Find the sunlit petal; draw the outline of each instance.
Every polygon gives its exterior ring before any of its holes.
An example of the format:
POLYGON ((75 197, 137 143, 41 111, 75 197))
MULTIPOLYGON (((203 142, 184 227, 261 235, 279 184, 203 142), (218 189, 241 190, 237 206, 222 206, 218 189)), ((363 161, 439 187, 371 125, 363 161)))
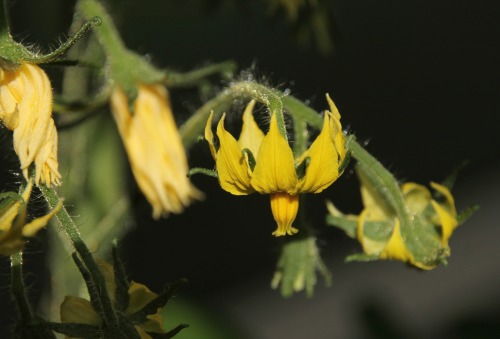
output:
POLYGON ((345 138, 342 131, 342 127, 340 121, 341 116, 336 106, 333 101, 327 93, 326 96, 327 100, 330 107, 330 113, 332 114, 332 118, 330 119, 330 123, 335 146, 339 155, 340 163, 342 162, 345 157, 345 138))
POLYGON ((220 184, 223 189, 234 195, 245 195, 253 192, 253 189, 250 184, 250 176, 247 162, 237 141, 230 133, 225 130, 224 125, 225 113, 217 125, 217 134, 220 143, 220 147, 217 153, 216 163, 216 167, 220 184))
POLYGON ((275 115, 273 114, 271 118, 270 127, 269 131, 262 141, 257 158, 257 162, 255 166, 251 183, 257 192, 264 194, 280 192, 286 192, 290 194, 295 194, 297 190, 298 179, 295 170, 293 153, 287 141, 279 131, 275 115))
POLYGON ((301 180, 299 191, 304 192, 319 193, 332 184, 338 177, 339 156, 334 144, 330 120, 334 117, 328 112, 325 113, 323 128, 320 133, 307 152, 307 156, 311 159, 306 170, 305 175, 301 180))
POLYGON ((238 142, 242 150, 246 148, 250 150, 254 156, 257 156, 261 143, 264 138, 264 134, 257 124, 252 113, 255 105, 255 100, 252 100, 247 106, 243 114, 243 121, 242 130, 238 142))
POLYGON ((213 110, 210 114, 208 119, 206 123, 204 136, 207 141, 208 142, 210 151, 215 161, 216 158, 216 150, 214 144, 214 136, 213 134, 211 124, 212 126, 213 110))

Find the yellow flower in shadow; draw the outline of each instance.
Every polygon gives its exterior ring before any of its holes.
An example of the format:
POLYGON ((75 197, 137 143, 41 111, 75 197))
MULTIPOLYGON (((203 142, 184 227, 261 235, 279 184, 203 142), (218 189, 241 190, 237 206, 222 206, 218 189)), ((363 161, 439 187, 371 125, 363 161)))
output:
POLYGON ((186 176, 188 169, 187 157, 172 113, 166 88, 159 84, 152 85, 138 84, 138 96, 133 103, 133 112, 131 112, 128 97, 117 85, 111 96, 111 107, 130 162, 133 173, 138 185, 153 208, 153 217, 158 218, 169 213, 180 213, 195 199, 203 199, 203 194, 193 186, 186 176))
POLYGON ((24 63, 15 71, 0 70, 0 119, 8 129, 13 130, 14 149, 19 158, 23 174, 28 180, 28 169, 33 162, 36 166, 35 179, 35 184, 57 185, 61 184, 61 176, 58 170, 57 150, 58 146, 58 136, 52 116, 52 90, 50 82, 44 71, 38 65, 24 63))
MULTIPOLYGON (((158 298, 158 295, 150 290, 144 285, 132 281, 129 285, 128 292, 128 304, 125 310, 121 312, 115 310, 118 316, 127 319, 123 323, 130 321, 135 329, 142 339, 151 339, 153 334, 164 334, 163 320, 160 312, 162 308, 158 308, 154 314, 137 316, 149 303, 158 298)), ((62 323, 69 323, 89 325, 95 327, 96 331, 101 327, 103 320, 93 307, 91 302, 83 298, 71 296, 66 296, 60 308, 62 323)), ((99 268, 104 276, 106 283, 106 287, 112 303, 115 304, 116 284, 114 273, 113 266, 103 261, 98 261, 99 268)))
POLYGON ((272 234, 276 236, 291 235, 299 231, 292 226, 298 211, 300 193, 319 193, 331 185, 340 176, 339 167, 345 158, 344 139, 340 122, 340 115, 333 102, 327 95, 330 111, 325 111, 323 128, 308 150, 298 157, 294 157, 293 152, 286 139, 279 131, 276 115, 272 113, 268 133, 264 134, 257 125, 252 113, 256 101, 251 101, 247 106, 243 114, 243 127, 238 141, 224 127, 225 113, 217 125, 218 148, 211 128, 213 112, 206 123, 205 137, 208 142, 212 155, 216 162, 216 168, 220 185, 226 191, 235 195, 245 195, 255 192, 263 194, 270 194, 272 212, 277 225, 277 230, 272 234))
POLYGON ((58 212, 62 205, 62 201, 49 213, 41 217, 35 219, 26 224, 27 205, 33 185, 30 180, 20 196, 14 193, 10 194, 3 194, 3 197, 0 197, 0 255, 8 256, 22 249, 28 238, 35 236, 38 231, 46 226, 49 220, 58 212))

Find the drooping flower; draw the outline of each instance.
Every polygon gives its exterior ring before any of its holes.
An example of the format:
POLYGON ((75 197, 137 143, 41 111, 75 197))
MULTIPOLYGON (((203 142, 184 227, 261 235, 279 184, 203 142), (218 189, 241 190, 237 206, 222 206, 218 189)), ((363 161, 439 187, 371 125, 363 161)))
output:
POLYGON ((330 223, 345 230, 347 234, 358 239, 363 249, 364 255, 354 255, 352 260, 368 260, 379 259, 403 261, 422 269, 431 269, 436 267, 438 263, 444 261, 450 254, 448 242, 452 233, 459 223, 453 197, 447 187, 433 182, 429 185, 437 192, 434 198, 426 187, 410 182, 401 185, 401 192, 404 198, 405 208, 410 217, 406 232, 402 228, 401 221, 396 214, 363 175, 358 172, 361 182, 361 193, 364 209, 359 215, 344 215, 338 211, 330 203, 329 208, 331 216, 330 223))
POLYGON ((50 219, 57 213, 61 206, 61 203, 47 214, 41 217, 35 219, 26 224, 27 205, 33 184, 31 180, 30 180, 20 196, 14 193, 10 194, 3 194, 0 198, 0 255, 8 256, 22 249, 28 238, 35 236, 38 231, 45 227, 50 219))
POLYGON ((33 162, 36 168, 35 175, 35 182, 38 186, 40 182, 47 185, 59 185, 61 181, 61 176, 58 170, 57 150, 58 146, 58 136, 52 116, 52 90, 50 82, 44 71, 36 64, 23 63, 14 71, 0 69, 0 119, 7 128, 13 131, 14 149, 19 158, 23 174, 28 180, 28 169, 33 162))
POLYGON ((325 112, 323 126, 321 131, 308 150, 301 155, 295 158, 292 150, 284 136, 280 133, 275 112, 271 115, 269 131, 265 136, 255 121, 252 112, 256 101, 251 101, 247 106, 243 114, 243 126, 238 142, 224 127, 225 113, 217 125, 217 134, 220 148, 215 148, 216 142, 211 128, 213 113, 208 119, 205 130, 205 136, 216 163, 216 168, 220 185, 225 190, 234 195, 244 195, 256 192, 263 194, 270 194, 272 212, 277 225, 277 230, 272 234, 276 236, 291 235, 299 231, 292 226, 298 211, 300 193, 319 193, 332 184, 340 176, 339 167, 345 158, 344 139, 340 122, 340 115, 332 100, 326 95, 331 110, 325 112), (299 169, 303 166, 307 167, 304 173, 299 169))
POLYGON ((125 93, 116 85, 111 97, 111 107, 131 165, 133 173, 138 185, 153 208, 153 217, 158 218, 171 212, 176 214, 180 213, 195 199, 202 199, 203 194, 193 186, 187 177, 188 167, 186 155, 171 109, 167 92, 164 87, 159 84, 149 85, 139 84, 137 97, 133 104, 133 113, 129 107, 129 100, 125 93))

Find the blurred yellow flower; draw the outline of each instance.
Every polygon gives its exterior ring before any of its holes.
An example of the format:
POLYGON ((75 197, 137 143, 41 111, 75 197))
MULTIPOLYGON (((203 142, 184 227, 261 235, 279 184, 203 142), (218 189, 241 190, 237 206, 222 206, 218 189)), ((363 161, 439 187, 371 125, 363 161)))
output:
POLYGON ((127 152, 134 176, 140 188, 153 208, 153 217, 158 218, 171 212, 176 214, 181 213, 190 204, 193 199, 203 199, 203 194, 193 186, 187 177, 188 167, 187 158, 171 109, 167 91, 162 85, 158 84, 151 85, 139 84, 137 97, 133 104, 133 112, 131 112, 127 95, 116 85, 111 97, 111 108, 127 152))
MULTIPOLYGON (((151 334, 164 334, 163 320, 160 312, 162 308, 158 308, 154 314, 142 314, 138 316, 147 305, 159 296, 144 285, 132 281, 129 286, 128 291, 128 304, 125 310, 119 314, 131 322, 141 339, 152 339, 151 334)), ((93 307, 90 301, 79 297, 70 296, 66 296, 60 308, 62 323, 73 323, 90 325, 99 328, 102 324, 102 319, 93 307)), ((99 267, 104 276, 111 301, 115 304, 116 283, 113 268, 113 266, 103 261, 98 261, 99 267)))
POLYGON ((323 127, 320 133, 308 150, 296 159, 286 139, 280 132, 275 114, 271 115, 270 126, 267 136, 262 132, 255 121, 252 112, 256 101, 251 101, 247 106, 243 114, 243 126, 238 142, 224 127, 225 113, 217 125, 217 134, 220 147, 216 151, 214 136, 211 128, 213 113, 206 122, 205 137, 208 142, 212 155, 215 159, 219 182, 222 188, 233 195, 244 195, 256 192, 263 194, 270 194, 272 212, 278 228, 272 235, 279 236, 297 234, 297 229, 292 226, 298 211, 300 193, 319 193, 332 184, 340 176, 339 167, 345 156, 344 145, 345 141, 340 124, 340 115, 333 102, 327 94, 327 98, 331 111, 325 111, 323 127), (306 166, 305 173, 302 169, 306 166))
POLYGON ((26 242, 26 238, 32 237, 41 229, 46 226, 48 222, 59 210, 62 204, 60 203, 49 213, 41 217, 35 219, 29 223, 25 224, 27 209, 27 205, 32 188, 32 181, 28 181, 28 184, 20 196, 15 194, 9 195, 3 194, 2 202, 0 200, 0 255, 8 256, 22 249, 26 242))
POLYGON ((35 178, 36 184, 42 183, 48 185, 59 185, 62 177, 58 171, 58 162, 57 158, 58 140, 57 132, 52 117, 52 90, 50 82, 44 71, 38 66, 34 64, 24 63, 15 71, 0 70, 0 119, 8 129, 13 130, 14 149, 20 160, 22 172, 27 180, 29 166, 34 162, 36 167, 35 178))
MULTIPOLYGON (((357 226, 356 235, 367 255, 377 256, 381 259, 397 260, 409 263, 423 269, 433 269, 437 263, 427 263, 415 258, 408 241, 401 233, 400 220, 386 208, 382 199, 377 198, 373 190, 364 184, 362 179, 361 190, 364 209, 357 219, 357 226), (388 222, 391 226, 390 235, 381 240, 379 236, 374 236, 374 229, 378 228, 383 229, 378 222, 388 222)), ((421 185, 409 182, 402 185, 401 190, 405 200, 405 205, 413 221, 419 220, 415 225, 431 224, 440 229, 440 241, 443 252, 449 252, 448 240, 454 229, 458 226, 457 215, 452 195, 446 187, 435 183, 430 184, 445 200, 439 203, 433 199, 428 189, 421 185)), ((435 233, 431 232, 424 237, 431 237, 435 233)), ((429 253, 433 252, 433 247, 429 247, 429 253)))

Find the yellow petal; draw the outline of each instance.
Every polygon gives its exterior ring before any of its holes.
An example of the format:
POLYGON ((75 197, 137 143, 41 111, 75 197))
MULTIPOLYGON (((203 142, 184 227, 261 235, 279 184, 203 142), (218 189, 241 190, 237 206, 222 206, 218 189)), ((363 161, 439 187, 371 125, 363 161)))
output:
POLYGON ((251 182, 256 191, 262 194, 266 194, 280 192, 285 192, 294 195, 297 191, 298 180, 294 165, 294 159, 292 151, 286 140, 279 131, 275 114, 271 116, 270 128, 269 131, 262 141, 256 162, 251 182))
POLYGON ((70 296, 66 296, 60 308, 61 316, 61 321, 65 323, 69 322, 86 324, 91 325, 98 326, 101 324, 101 320, 91 305, 89 301, 82 298, 70 296))
POLYGON ((139 325, 142 329, 148 332, 159 333, 163 333, 165 332, 163 324, 163 319, 160 312, 161 310, 160 307, 157 311, 157 313, 146 316, 147 320, 146 320, 142 323, 139 325))
POLYGON ((432 200, 431 203, 434 209, 438 215, 440 224, 441 225, 442 233, 441 242, 444 247, 448 247, 448 241, 454 229, 458 226, 458 222, 455 216, 451 214, 448 210, 444 208, 439 204, 436 201, 432 200))
POLYGON ((413 254, 409 251, 405 244, 400 232, 400 224, 399 219, 395 218, 393 231, 391 236, 382 252, 381 252, 379 257, 382 259, 386 259, 397 260, 405 262, 414 262, 413 254))
POLYGON ((406 205, 411 213, 415 215, 422 213, 429 204, 431 199, 431 195, 429 191, 426 187, 412 182, 407 182, 409 183, 405 183, 401 186, 401 190, 403 194, 405 199, 406 205))
POLYGON ((330 119, 330 123, 335 146, 339 155, 340 161, 341 164, 345 157, 345 138, 343 134, 342 127, 340 121, 341 116, 336 106, 327 93, 326 96, 330 109, 330 113, 334 116, 330 119))
POLYGON ((220 143, 220 147, 217 153, 216 162, 216 166, 219 182, 222 188, 232 194, 237 195, 244 195, 254 192, 250 184, 250 176, 247 161, 241 150, 236 140, 230 133, 225 130, 224 125, 225 114, 224 113, 218 124, 217 130, 217 134, 220 143))
POLYGON ((214 144, 214 137, 211 126, 214 112, 212 111, 210 114, 205 127, 205 138, 209 144, 210 151, 215 161, 216 158, 216 152, 214 144))
POLYGON ((135 313, 143 308, 149 303, 158 297, 158 295, 150 290, 147 286, 131 281, 128 292, 129 294, 129 303, 128 307, 126 311, 127 315, 131 315, 135 313))
POLYGON ((23 227, 23 236, 28 237, 33 237, 38 231, 46 226, 48 222, 62 207, 62 200, 60 200, 56 206, 47 214, 41 217, 35 219, 30 222, 23 227))
MULTIPOLYGON (((2 211, 0 215, 0 231, 8 231, 12 226, 13 222, 17 215, 21 212, 25 213, 24 211, 20 211, 21 203, 20 201, 15 201, 2 211)), ((21 194, 21 196, 25 204, 23 208, 24 210, 28 202, 33 185, 32 180, 28 180, 28 182, 24 190, 21 194)))
POLYGON ((252 113, 255 105, 255 100, 252 100, 247 106, 243 114, 243 124, 241 133, 239 138, 238 143, 241 149, 249 149, 255 157, 257 156, 260 146, 264 137, 264 134, 257 124, 252 113))
POLYGON ((270 195, 271 201, 271 209, 275 220, 277 224, 277 230, 272 233, 275 237, 286 235, 292 235, 298 232, 298 230, 292 226, 293 223, 297 215, 299 203, 299 195, 292 195, 285 193, 274 193, 270 195))
POLYGON ((450 214, 454 216, 458 215, 457 214, 454 199, 448 188, 444 186, 434 182, 431 182, 430 185, 431 187, 440 193, 445 197, 446 201, 445 208, 447 208, 450 214))
POLYGON ((301 180, 301 184, 299 184, 299 192, 304 192, 319 193, 329 186, 338 178, 339 156, 334 144, 330 121, 333 117, 331 113, 325 112, 324 122, 323 127, 320 133, 306 153, 310 160, 306 170, 305 175, 301 180))

